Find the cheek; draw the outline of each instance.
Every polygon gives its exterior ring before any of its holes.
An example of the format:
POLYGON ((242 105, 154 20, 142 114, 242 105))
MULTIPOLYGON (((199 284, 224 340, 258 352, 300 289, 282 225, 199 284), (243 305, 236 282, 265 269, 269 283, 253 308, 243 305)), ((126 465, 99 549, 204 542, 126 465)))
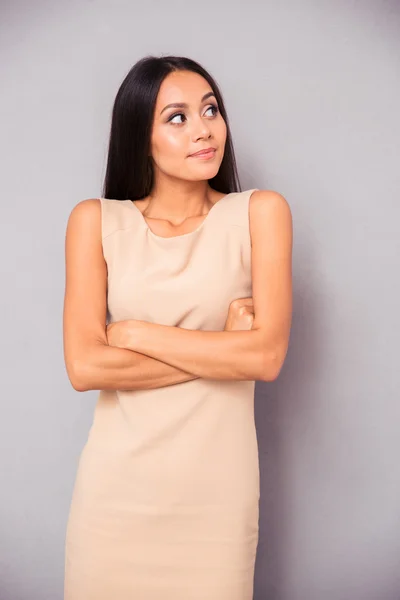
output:
POLYGON ((183 148, 187 145, 183 135, 173 130, 173 126, 164 129, 153 138, 153 144, 154 154, 165 160, 181 157, 183 148))
POLYGON ((177 175, 183 173, 186 163, 185 163, 188 145, 185 135, 183 132, 170 131, 174 128, 172 126, 171 129, 167 128, 167 130, 154 136, 152 144, 152 153, 153 159, 160 170, 167 173, 177 175))
POLYGON ((222 119, 221 119, 218 124, 217 134, 221 141, 225 141, 226 140, 227 130, 226 124, 224 120, 222 119))

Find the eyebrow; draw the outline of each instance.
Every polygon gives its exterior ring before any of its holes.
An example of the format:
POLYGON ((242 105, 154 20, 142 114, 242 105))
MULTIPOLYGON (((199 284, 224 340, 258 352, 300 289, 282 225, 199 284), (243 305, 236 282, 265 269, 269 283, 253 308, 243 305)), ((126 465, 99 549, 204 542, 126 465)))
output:
MULTIPOLYGON (((165 106, 160 113, 160 115, 167 109, 172 107, 175 108, 186 108, 189 106, 185 103, 172 103, 165 106)), ((214 92, 208 92, 201 98, 201 102, 212 96, 215 97, 215 96, 214 92)))

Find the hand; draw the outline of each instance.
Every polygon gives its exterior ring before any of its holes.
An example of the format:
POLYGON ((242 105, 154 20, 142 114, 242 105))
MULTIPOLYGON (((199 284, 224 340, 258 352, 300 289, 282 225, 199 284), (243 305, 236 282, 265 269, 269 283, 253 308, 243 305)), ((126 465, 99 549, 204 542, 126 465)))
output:
POLYGON ((107 345, 137 351, 136 344, 141 338, 140 334, 144 334, 143 330, 152 326, 152 324, 144 321, 129 319, 111 323, 106 326, 107 345))
POLYGON ((122 329, 121 325, 125 321, 118 321, 111 323, 106 326, 106 330, 107 342, 109 346, 122 347, 121 342, 122 344, 122 329))
POLYGON ((233 300, 230 304, 227 319, 225 324, 224 331, 252 330, 254 318, 254 311, 253 300, 252 296, 247 298, 241 298, 233 300))

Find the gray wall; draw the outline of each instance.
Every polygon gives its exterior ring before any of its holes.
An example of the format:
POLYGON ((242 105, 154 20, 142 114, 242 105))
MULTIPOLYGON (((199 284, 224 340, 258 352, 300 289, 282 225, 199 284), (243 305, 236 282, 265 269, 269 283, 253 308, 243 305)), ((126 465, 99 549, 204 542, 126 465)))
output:
POLYGON ((62 309, 64 286, 64 234, 69 213, 78 200, 100 195, 112 102, 123 77, 135 61, 147 53, 187 55, 202 62, 220 82, 231 120, 243 188, 275 188, 289 200, 294 217, 294 318, 288 358, 278 380, 272 384, 256 383, 256 414, 262 476, 260 539, 256 565, 255 600, 398 600, 400 596, 400 393, 399 357, 400 169, 400 2, 323 1, 167 2, 77 1, 66 2, 3 0, 0 9, 1 96, 1 307, 2 311, 0 457, 0 600, 62 600, 64 535, 77 462, 89 428, 97 392, 76 393, 67 380, 62 353, 62 309))

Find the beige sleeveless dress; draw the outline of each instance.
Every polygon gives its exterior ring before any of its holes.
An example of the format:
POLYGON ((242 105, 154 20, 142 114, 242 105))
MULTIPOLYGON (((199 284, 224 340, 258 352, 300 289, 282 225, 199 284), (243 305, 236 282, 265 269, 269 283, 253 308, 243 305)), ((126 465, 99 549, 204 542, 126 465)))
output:
MULTIPOLYGON (((68 522, 65 553, 65 600, 251 600, 259 523, 259 474, 258 447, 254 419, 254 381, 233 381, 202 378, 151 390, 100 391, 89 436, 80 458, 68 522)), ((198 227, 190 233, 167 238, 153 234, 137 206, 130 200, 101 199, 103 250, 108 269, 108 322, 134 319, 197 330, 223 331, 230 301, 252 295, 249 217, 249 199, 254 189, 227 194, 215 204, 198 227)))

